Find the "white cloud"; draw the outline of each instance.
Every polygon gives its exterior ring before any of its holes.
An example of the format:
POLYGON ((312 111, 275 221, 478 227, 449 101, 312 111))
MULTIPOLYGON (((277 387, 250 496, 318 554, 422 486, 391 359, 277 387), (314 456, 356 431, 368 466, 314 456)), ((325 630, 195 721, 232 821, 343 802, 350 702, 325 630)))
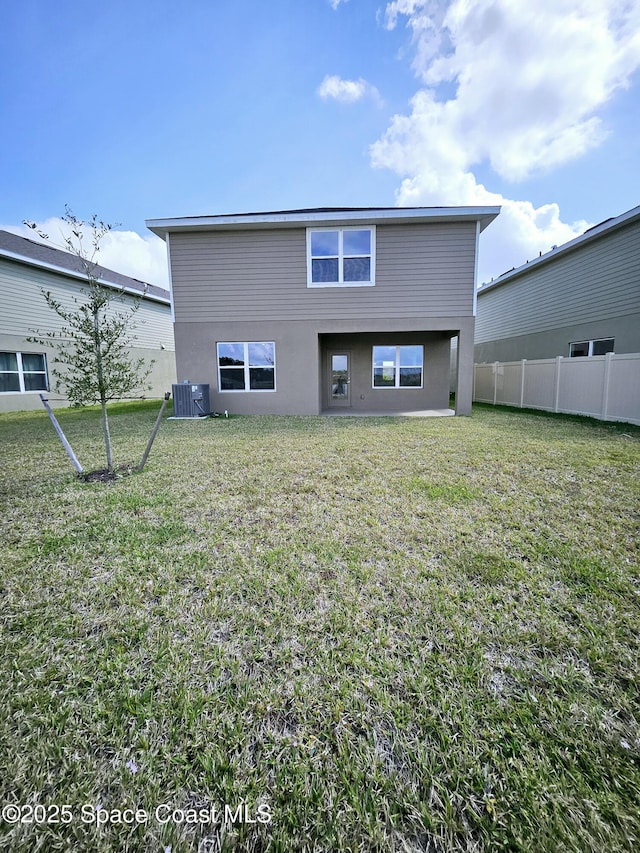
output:
POLYGON ((330 0, 330 4, 335 11, 341 3, 344 2, 348 2, 348 0, 330 0))
POLYGON ((557 205, 549 204, 536 209, 530 202, 512 200, 490 192, 477 182, 473 168, 485 163, 504 180, 516 182, 574 160, 603 140, 608 132, 598 112, 616 90, 628 86, 631 75, 640 65, 640 4, 635 0, 538 0, 534 3, 518 3, 511 0, 397 0, 386 5, 386 26, 392 30, 404 17, 415 49, 413 67, 423 86, 412 99, 410 115, 395 115, 386 133, 371 147, 372 165, 393 169, 404 178, 397 197, 398 204, 503 204, 503 213, 483 239, 483 250, 505 240, 509 265, 517 264, 581 233, 589 222, 562 223, 557 205))
POLYGON ((143 236, 134 231, 111 231, 105 239, 100 252, 100 264, 127 275, 164 288, 169 289, 167 252, 165 242, 155 235, 143 236))
POLYGON ((378 101, 380 97, 377 89, 365 80, 361 78, 357 80, 346 80, 342 79, 337 75, 327 75, 318 88, 317 92, 320 97, 324 99, 334 99, 344 103, 353 103, 368 97, 378 101))
MULTIPOLYGON (((96 258, 100 265, 120 273, 163 288, 169 289, 168 269, 166 244, 155 235, 141 236, 137 232, 129 231, 111 230, 100 243, 100 250, 96 258)), ((65 251, 64 236, 70 234, 70 228, 63 220, 53 217, 37 223, 39 229, 49 235, 50 239, 40 241, 65 251)), ((36 232, 24 225, 0 226, 4 230, 34 240, 40 240, 36 232)))

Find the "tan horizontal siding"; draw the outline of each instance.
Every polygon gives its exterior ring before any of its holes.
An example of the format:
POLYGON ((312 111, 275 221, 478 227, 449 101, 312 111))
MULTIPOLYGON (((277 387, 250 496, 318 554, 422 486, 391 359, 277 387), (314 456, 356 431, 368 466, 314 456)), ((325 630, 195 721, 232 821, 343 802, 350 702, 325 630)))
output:
MULTIPOLYGON (((0 334, 27 336, 33 335, 37 332, 56 331, 62 328, 63 322, 48 306, 41 291, 50 291, 65 309, 73 310, 76 305, 74 298, 82 301, 81 287, 82 283, 59 274, 26 266, 0 257, 0 334)), ((143 299, 135 316, 132 328, 136 337, 136 346, 149 349, 159 350, 162 343, 167 351, 174 351, 173 329, 169 306, 143 299)), ((115 313, 121 313, 133 304, 133 299, 125 294, 122 302, 119 297, 113 300, 111 310, 115 313)))
POLYGON ((536 268, 479 296, 476 329, 476 342, 483 342, 577 324, 623 316, 640 311, 640 224, 635 223, 536 268))
POLYGON ((363 318, 426 316, 471 316, 473 308, 473 283, 475 256, 475 225, 471 223, 378 226, 376 230, 376 286, 307 288, 306 229, 274 229, 258 231, 199 232, 172 234, 170 240, 173 289, 176 320, 184 322, 234 320, 363 318))

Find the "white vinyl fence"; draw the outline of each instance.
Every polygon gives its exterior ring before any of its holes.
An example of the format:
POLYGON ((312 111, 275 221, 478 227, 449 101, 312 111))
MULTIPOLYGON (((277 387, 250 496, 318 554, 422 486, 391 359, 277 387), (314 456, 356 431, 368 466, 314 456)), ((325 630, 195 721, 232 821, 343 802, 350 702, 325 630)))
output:
POLYGON ((474 369, 474 401, 588 416, 605 420, 627 422, 640 425, 640 353, 626 354, 609 354, 602 356, 525 360, 503 363, 475 364, 474 369))

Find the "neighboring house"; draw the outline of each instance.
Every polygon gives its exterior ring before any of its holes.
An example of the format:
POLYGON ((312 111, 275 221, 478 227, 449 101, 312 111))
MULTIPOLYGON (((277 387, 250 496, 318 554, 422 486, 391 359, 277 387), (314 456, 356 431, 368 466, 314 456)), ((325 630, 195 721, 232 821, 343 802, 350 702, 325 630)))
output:
POLYGON ((151 220, 146 225, 167 242, 172 283, 178 381, 210 384, 212 409, 248 414, 267 413, 318 414, 327 411, 398 412, 449 408, 449 363, 451 338, 459 337, 455 412, 466 415, 471 412, 476 260, 479 233, 500 213, 498 207, 464 207, 460 208, 382 208, 320 209, 151 220))
POLYGON ((479 289, 475 341, 475 362, 480 363, 551 358, 556 356, 571 357, 640 352, 640 205, 617 217, 605 221, 588 230, 581 236, 485 284, 479 289))
MULTIPOLYGON (((51 390, 49 397, 53 405, 65 405, 68 401, 53 391, 52 362, 56 352, 49 347, 31 343, 27 339, 37 331, 61 329, 62 321, 47 305, 42 293, 49 290, 65 307, 73 307, 74 298, 81 300, 80 290, 87 281, 82 272, 80 259, 72 254, 41 243, 0 230, 0 296, 2 307, 0 315, 0 412, 42 408, 39 393, 51 390)), ((132 326, 136 337, 131 351, 134 358, 143 357, 148 364, 153 358, 155 362, 147 383, 152 386, 150 391, 140 390, 140 396, 159 397, 175 383, 175 356, 169 292, 98 266, 100 282, 121 292, 125 301, 131 304, 134 297, 143 296, 132 326)), ((122 311, 126 307, 116 301, 113 309, 122 311)))

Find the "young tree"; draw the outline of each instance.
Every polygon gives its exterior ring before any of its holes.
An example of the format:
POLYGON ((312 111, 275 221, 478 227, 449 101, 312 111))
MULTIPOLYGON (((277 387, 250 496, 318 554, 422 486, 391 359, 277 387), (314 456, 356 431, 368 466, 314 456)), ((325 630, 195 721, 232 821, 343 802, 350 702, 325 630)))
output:
MULTIPOLYGON (((134 318, 140 304, 140 297, 124 299, 124 290, 102 284, 96 257, 100 249, 100 242, 113 227, 94 216, 88 221, 79 220, 66 205, 63 220, 68 225, 69 235, 63 235, 64 248, 78 259, 79 270, 86 279, 86 285, 80 289, 81 298, 73 298, 74 306, 66 307, 48 291, 42 291, 48 306, 64 323, 59 329, 50 331, 35 330, 35 337, 29 340, 54 348, 53 373, 56 391, 63 391, 73 405, 79 406, 100 403, 107 465, 109 472, 113 469, 112 449, 107 409, 107 403, 111 400, 129 396, 135 389, 142 389, 154 362, 145 367, 144 359, 132 360, 129 350, 136 338, 133 332, 134 318), (125 304, 125 310, 115 310, 114 302, 125 304)), ((33 222, 24 222, 44 239, 51 239, 33 222)))

